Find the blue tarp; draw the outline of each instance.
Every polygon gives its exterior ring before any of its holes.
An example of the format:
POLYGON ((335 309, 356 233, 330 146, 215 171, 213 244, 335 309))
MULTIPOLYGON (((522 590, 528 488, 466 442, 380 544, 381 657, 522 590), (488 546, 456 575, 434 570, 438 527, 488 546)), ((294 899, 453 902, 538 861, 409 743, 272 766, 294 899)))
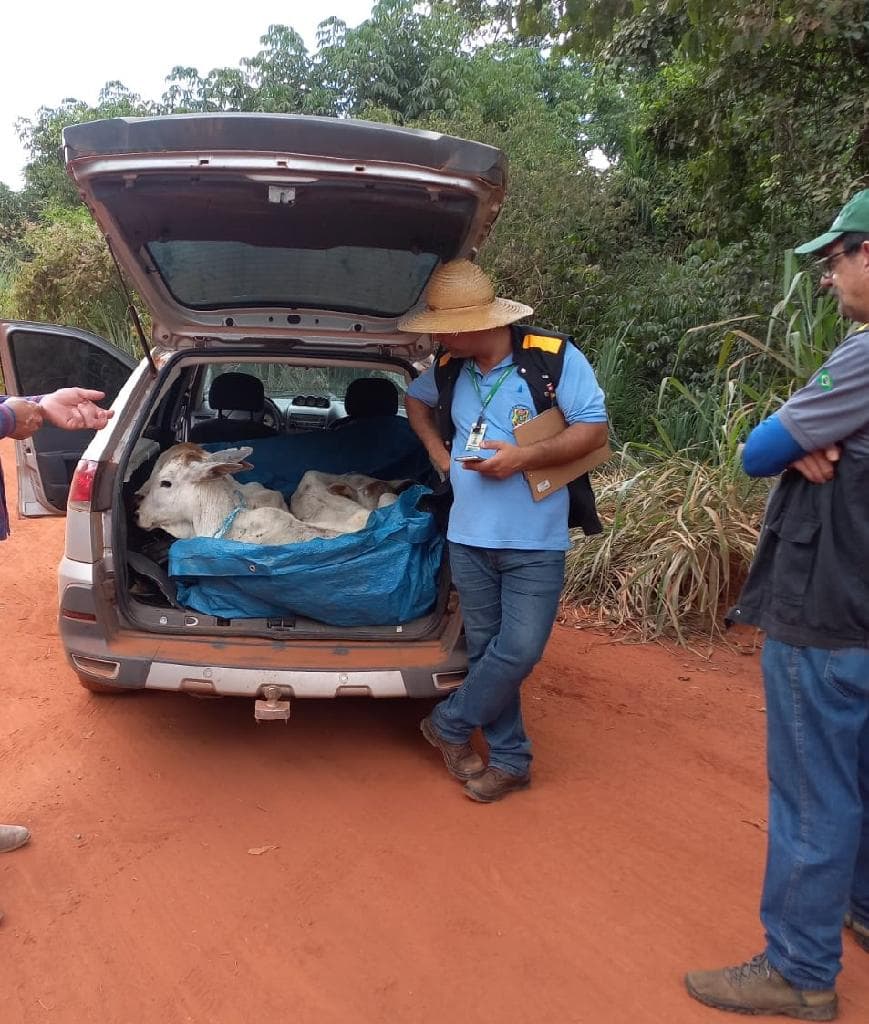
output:
POLYGON ((365 530, 327 540, 317 539, 290 545, 272 546, 202 538, 176 541, 169 550, 169 574, 176 580, 179 603, 198 611, 225 618, 276 617, 295 613, 336 626, 403 624, 430 611, 434 603, 444 540, 431 514, 418 511, 415 504, 428 489, 417 485, 402 493, 394 505, 374 511, 365 530))
MULTIPOLYGON (((289 545, 269 546, 206 538, 176 541, 169 549, 169 574, 176 582, 179 603, 195 610, 224 618, 276 617, 297 614, 336 626, 387 625, 405 623, 430 611, 437 597, 437 575, 445 543, 431 514, 417 511, 416 502, 429 489, 416 485, 403 493, 393 506, 373 512, 364 531, 326 540, 313 540, 289 545)), ((314 431, 280 437, 204 445, 209 450, 246 446, 253 448, 252 469, 235 477, 241 482, 257 481, 290 497, 308 468, 334 473, 360 472, 381 479, 425 479, 432 470, 426 452, 403 417, 380 417, 359 421, 336 431, 314 431)))

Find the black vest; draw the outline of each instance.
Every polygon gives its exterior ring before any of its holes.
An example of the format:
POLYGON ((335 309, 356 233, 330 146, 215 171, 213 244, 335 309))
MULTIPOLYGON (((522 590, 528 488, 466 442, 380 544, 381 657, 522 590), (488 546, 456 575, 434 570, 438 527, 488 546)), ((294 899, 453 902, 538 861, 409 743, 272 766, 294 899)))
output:
POLYGON ((755 556, 737 605, 727 613, 726 621, 752 624, 765 630, 769 636, 784 643, 828 649, 869 646, 869 518, 866 514, 869 491, 869 456, 849 452, 846 445, 832 480, 820 485, 810 483, 797 470, 786 470, 770 497, 755 556))
MULTIPOLYGON (((530 326, 513 324, 511 330, 514 363, 529 389, 537 414, 557 406, 556 389, 561 377, 566 346, 573 341, 567 336, 530 326)), ((446 445, 450 448, 455 429, 452 419, 452 402, 456 383, 466 360, 452 357, 442 348, 435 356, 434 374, 438 392, 436 420, 440 434, 446 445)), ((567 485, 569 500, 568 526, 581 528, 586 535, 600 534, 602 530, 588 474, 584 474, 567 485)))

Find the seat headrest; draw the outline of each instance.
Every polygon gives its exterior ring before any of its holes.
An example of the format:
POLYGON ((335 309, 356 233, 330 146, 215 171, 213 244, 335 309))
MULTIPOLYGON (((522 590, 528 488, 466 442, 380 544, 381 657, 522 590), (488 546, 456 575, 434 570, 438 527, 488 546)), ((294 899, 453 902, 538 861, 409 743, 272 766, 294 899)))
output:
POLYGON ((348 387, 344 401, 345 411, 349 418, 369 418, 377 416, 392 416, 398 413, 398 391, 394 383, 387 378, 359 378, 352 381, 348 387))
POLYGON ((215 377, 210 386, 208 400, 211 408, 221 410, 235 410, 249 412, 261 412, 264 408, 264 386, 260 379, 252 375, 236 372, 226 372, 215 377))

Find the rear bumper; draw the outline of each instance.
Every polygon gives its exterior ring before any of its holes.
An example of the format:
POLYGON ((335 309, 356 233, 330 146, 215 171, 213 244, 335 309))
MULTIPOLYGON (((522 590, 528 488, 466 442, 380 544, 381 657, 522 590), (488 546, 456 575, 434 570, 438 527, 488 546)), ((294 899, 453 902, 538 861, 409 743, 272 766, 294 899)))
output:
POLYGON ((274 670, 266 671, 218 666, 195 666, 162 662, 151 663, 145 682, 145 688, 190 692, 199 695, 229 695, 262 698, 266 687, 279 687, 282 698, 331 698, 351 696, 386 697, 431 697, 443 692, 436 687, 432 671, 398 669, 374 671, 274 670))
POLYGON ((118 688, 178 691, 199 695, 240 696, 262 699, 266 687, 278 687, 283 698, 329 698, 351 696, 426 698, 441 695, 459 685, 467 668, 466 652, 458 615, 453 615, 441 637, 423 641, 358 642, 337 644, 328 641, 304 642, 195 637, 121 630, 108 637, 97 608, 93 587, 67 579, 60 593, 59 629, 68 661, 75 672, 87 680, 118 688))

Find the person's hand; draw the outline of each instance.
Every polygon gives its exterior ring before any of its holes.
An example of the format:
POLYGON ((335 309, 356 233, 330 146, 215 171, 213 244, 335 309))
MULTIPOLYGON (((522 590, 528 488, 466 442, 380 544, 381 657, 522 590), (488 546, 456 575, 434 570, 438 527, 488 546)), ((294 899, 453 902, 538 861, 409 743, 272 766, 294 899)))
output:
POLYGON ((437 455, 432 457, 432 461, 436 468, 444 478, 448 477, 450 473, 451 463, 451 456, 449 451, 444 447, 442 455, 439 451, 437 455))
POLYGON ((462 463, 463 468, 494 479, 504 479, 524 469, 524 458, 520 447, 505 441, 485 441, 480 445, 482 449, 494 450, 496 454, 490 457, 476 461, 462 463))
POLYGON ((113 411, 100 408, 95 403, 105 397, 104 392, 74 387, 56 390, 42 398, 40 404, 46 420, 56 426, 65 429, 102 429, 113 415, 113 411))
POLYGON ((15 429, 6 436, 18 440, 22 440, 32 436, 43 424, 43 411, 39 405, 23 398, 9 397, 4 404, 6 408, 11 410, 15 416, 15 429))
POLYGON ((797 469, 808 481, 817 484, 822 484, 832 479, 835 473, 835 464, 840 460, 841 450, 838 445, 833 445, 826 448, 811 452, 791 463, 789 468, 797 469))

